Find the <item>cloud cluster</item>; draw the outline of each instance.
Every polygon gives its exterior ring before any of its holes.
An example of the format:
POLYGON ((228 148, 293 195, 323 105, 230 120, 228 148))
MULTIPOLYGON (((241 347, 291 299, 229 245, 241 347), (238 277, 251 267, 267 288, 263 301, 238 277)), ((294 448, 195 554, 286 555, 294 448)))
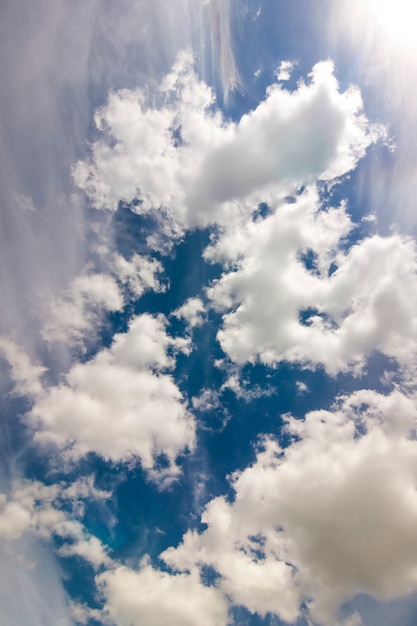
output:
POLYGON ((384 134, 383 129, 369 124, 363 112, 359 91, 352 87, 341 93, 330 62, 319 63, 312 70, 308 83, 300 82, 295 92, 287 91, 279 83, 269 87, 265 100, 236 122, 226 120, 213 107, 213 94, 206 84, 198 80, 192 66, 193 58, 186 52, 180 55, 170 74, 165 77, 153 101, 144 91, 123 90, 110 95, 107 105, 96 113, 96 125, 103 133, 103 139, 94 143, 90 160, 78 162, 73 172, 75 183, 85 191, 96 208, 116 210, 119 201, 135 202, 135 211, 142 212, 161 210, 182 228, 228 223, 239 214, 250 214, 257 202, 265 201, 271 196, 282 196, 299 185, 318 180, 332 180, 352 170, 370 145, 384 134))
POLYGON ((195 420, 170 372, 175 367, 175 357, 178 352, 189 352, 190 338, 173 338, 166 333, 167 320, 162 316, 144 314, 131 318, 127 332, 114 335, 110 348, 104 348, 87 361, 73 364, 62 383, 48 387, 42 379, 46 368, 32 363, 25 353, 10 339, 0 338, 0 353, 10 365, 10 374, 15 384, 14 393, 28 396, 33 404, 26 418, 35 430, 33 439, 40 444, 51 443, 64 450, 67 458, 76 459, 92 451, 113 463, 139 460, 146 471, 157 479, 169 480, 179 471, 176 462, 178 455, 195 447, 195 420))
POLYGON ((294 61, 284 60, 279 65, 275 73, 276 76, 279 81, 286 81, 291 78, 291 74, 294 68, 298 63, 294 61))
POLYGON ((219 574, 217 585, 231 601, 261 615, 271 613, 292 624, 301 615, 303 603, 307 605, 309 616, 321 624, 345 623, 337 611, 343 603, 362 591, 382 600, 398 597, 417 589, 415 529, 417 521, 417 499, 415 484, 417 478, 416 407, 414 400, 396 391, 387 396, 368 390, 363 390, 338 400, 331 411, 312 411, 301 421, 288 416, 286 428, 293 440, 284 450, 271 438, 265 438, 253 464, 232 476, 233 501, 220 496, 209 503, 202 517, 207 529, 201 532, 189 531, 178 548, 170 548, 161 556, 174 569, 196 573, 204 566, 211 566, 219 574))
MULTIPOLYGON (((276 83, 269 88, 264 101, 238 121, 226 120, 215 107, 213 93, 195 74, 191 54, 184 52, 153 95, 142 89, 111 92, 107 103, 95 116, 102 139, 92 144, 90 158, 75 165, 72 176, 96 208, 115 211, 122 200, 139 213, 160 212, 172 236, 194 227, 216 226, 204 258, 223 265, 223 273, 206 291, 211 306, 224 316, 217 337, 229 361, 229 377, 219 389, 205 389, 191 401, 196 412, 219 410, 221 392, 228 388, 247 401, 270 392, 268 388, 248 387, 238 378, 239 365, 258 360, 269 366, 285 361, 308 367, 322 365, 329 374, 363 367, 368 355, 378 349, 410 369, 417 354, 417 321, 412 304, 417 301, 417 254, 414 242, 398 235, 369 237, 353 244, 347 242, 354 228, 344 204, 329 209, 321 206, 317 181, 330 185, 354 168, 370 144, 384 136, 384 130, 367 122, 358 90, 352 87, 341 93, 330 62, 319 63, 293 92, 276 83)), ((110 560, 99 540, 84 533, 81 523, 67 514, 65 506, 80 499, 79 488, 46 487, 37 483, 21 483, 10 497, 0 496, 0 535, 12 541, 29 529, 46 538, 55 533, 65 540, 59 554, 84 558, 94 566, 106 569, 95 577, 104 602, 103 611, 78 608, 78 618, 103 617, 121 626, 198 624, 227 626, 230 605, 239 605, 264 617, 270 613, 291 624, 303 615, 323 625, 353 624, 356 618, 339 616, 339 607, 361 591, 386 600, 417 590, 415 532, 417 519, 416 404, 397 390, 386 396, 364 389, 337 401, 332 410, 309 412, 302 421, 286 416, 286 431, 291 440, 285 450, 271 437, 265 438, 253 464, 230 478, 234 498, 219 497, 209 502, 201 519, 207 530, 186 532, 181 545, 163 552, 164 570, 144 559, 136 569, 110 560)), ((67 460, 94 453, 111 463, 139 461, 149 477, 169 481, 179 473, 178 456, 195 447, 197 425, 173 376, 176 353, 190 351, 190 339, 169 336, 163 315, 141 314, 132 318, 127 328, 87 361, 73 364, 61 383, 45 387, 42 367, 36 366, 9 340, 0 339, 0 351, 7 359, 20 392, 30 395, 33 405, 28 415, 37 443, 55 444, 67 460)), ((52 305, 52 319, 43 336, 50 340, 82 341, 102 312, 122 311, 128 298, 138 298, 147 290, 163 290, 157 278, 162 266, 155 259, 133 255, 129 260, 117 254, 106 260, 110 274, 87 271, 73 281, 65 296, 52 305)), ((235 76, 224 6, 214 0, 208 6, 223 35, 222 66, 235 76)), ((186 321, 188 331, 203 324, 207 306, 195 296, 171 314, 186 321)), ((284 80, 292 68, 287 63, 279 67, 278 80, 284 80)))
MULTIPOLYGON (((399 598, 417 589, 415 531, 417 520, 417 497, 414 486, 417 479, 417 409, 415 399, 397 391, 384 395, 366 389, 339 398, 331 409, 309 412, 303 420, 287 415, 284 422, 291 443, 284 449, 271 437, 263 438, 253 464, 231 476, 232 498, 218 497, 208 503, 201 519, 207 530, 186 532, 179 547, 169 549, 160 555, 170 569, 156 569, 145 557, 136 569, 111 560, 100 542, 86 533, 81 523, 83 498, 107 498, 108 494, 97 491, 88 479, 69 486, 57 485, 48 486, 27 481, 16 484, 12 496, 1 496, 0 535, 12 541, 28 530, 46 538, 56 535, 66 540, 59 553, 63 556, 79 556, 100 570, 95 579, 104 607, 93 611, 95 617, 122 626, 141 624, 164 625, 168 620, 173 624, 202 624, 224 626, 229 623, 229 608, 237 605, 261 616, 274 615, 288 623, 294 623, 302 616, 324 626, 361 624, 359 617, 340 612, 340 607, 359 593, 366 593, 380 600, 399 598), (209 582, 205 578, 208 568, 213 572, 209 582)), ((93 615, 88 607, 74 607, 80 621, 93 615)))
POLYGON ((222 276, 207 291, 213 307, 223 312, 223 326, 218 333, 220 344, 230 359, 239 364, 258 360, 271 366, 281 361, 295 362, 305 366, 321 364, 332 375, 350 368, 360 368, 369 354, 377 349, 405 365, 410 365, 417 354, 417 320, 413 304, 417 296, 417 253, 414 241, 397 235, 368 237, 347 248, 345 240, 353 227, 344 207, 322 210, 315 189, 308 190, 291 202, 273 207, 265 219, 257 219, 226 232, 204 252, 208 260, 221 263, 227 268, 222 276))
POLYGON ((94 566, 108 565, 110 561, 100 541, 86 532, 82 523, 84 508, 84 502, 89 499, 104 500, 108 498, 110 494, 95 488, 91 477, 80 479, 68 486, 58 483, 51 485, 46 485, 38 481, 21 480, 13 483, 12 492, 8 495, 0 492, 0 537, 8 541, 20 539, 24 533, 31 533, 38 537, 49 540, 55 536, 70 542, 63 545, 60 551, 63 556, 79 555, 94 566))
MULTIPOLYGON (((68 485, 61 483, 46 485, 40 482, 27 480, 15 481, 11 494, 0 494, 0 537, 8 543, 9 547, 19 544, 23 546, 24 536, 39 538, 50 543, 53 538, 59 538, 62 544, 57 553, 62 557, 78 557, 89 563, 96 571, 95 582, 103 603, 102 609, 93 609, 72 602, 71 609, 77 623, 87 623, 91 617, 103 623, 121 626, 138 626, 144 623, 154 626, 163 626, 168 622, 174 626, 192 626, 196 623, 212 626, 225 626, 228 622, 228 603, 221 592, 202 583, 197 575, 184 573, 174 576, 153 568, 145 557, 135 570, 112 560, 101 541, 88 533, 83 524, 84 506, 85 500, 106 500, 112 494, 95 489, 91 477, 82 479, 68 485)), ((37 563, 28 561, 23 547, 20 556, 24 569, 30 571, 37 568, 37 563)))
POLYGON ((162 454, 168 463, 163 472, 170 474, 177 472, 175 462, 178 454, 194 445, 194 421, 187 409, 181 393, 168 372, 175 365, 175 358, 169 354, 188 349, 188 340, 171 338, 165 331, 166 320, 161 316, 155 317, 145 314, 133 318, 126 333, 116 334, 110 347, 102 350, 91 360, 73 365, 66 376, 66 382, 45 390, 36 400, 30 414, 30 418, 37 428, 35 439, 39 442, 51 442, 66 449, 69 455, 76 458, 92 451, 113 462, 125 461, 137 457, 147 471, 155 470, 158 459, 162 454))

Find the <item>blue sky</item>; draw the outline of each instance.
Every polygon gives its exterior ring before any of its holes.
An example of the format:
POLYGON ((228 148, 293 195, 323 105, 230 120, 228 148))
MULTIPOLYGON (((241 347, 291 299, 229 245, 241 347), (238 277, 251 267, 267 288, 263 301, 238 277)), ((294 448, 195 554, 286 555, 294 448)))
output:
POLYGON ((17 626, 286 626, 389 626, 416 623, 417 514, 416 371, 417 353, 416 140, 414 79, 417 62, 413 26, 417 13, 411 0, 170 0, 100 0, 96 2, 5 0, 2 9, 0 48, 1 97, 0 363, 1 371, 0 515, 0 622, 17 626))

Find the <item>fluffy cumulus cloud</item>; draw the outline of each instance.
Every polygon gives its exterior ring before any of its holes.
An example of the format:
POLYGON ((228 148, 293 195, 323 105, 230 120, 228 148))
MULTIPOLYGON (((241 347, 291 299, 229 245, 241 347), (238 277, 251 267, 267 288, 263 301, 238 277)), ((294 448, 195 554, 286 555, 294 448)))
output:
POLYGON ((24 533, 30 533, 34 536, 49 540, 53 537, 59 537, 71 543, 64 544, 60 551, 63 556, 79 555, 95 567, 109 564, 110 560, 106 553, 105 549, 97 538, 88 534, 85 529, 82 522, 85 500, 106 500, 110 494, 94 487, 93 481, 90 477, 80 479, 69 485, 58 483, 51 485, 46 485, 38 481, 22 480, 14 482, 10 494, 0 493, 0 537, 7 541, 20 540, 24 533))
POLYGON ((65 449, 70 457, 78 457, 90 452, 94 452, 113 462, 125 461, 137 457, 145 468, 151 472, 155 469, 159 456, 164 455, 167 467, 160 471, 170 475, 176 472, 175 458, 187 448, 192 448, 194 443, 194 419, 188 411, 181 393, 169 373, 175 363, 174 352, 188 350, 188 341, 180 338, 176 339, 169 336, 165 329, 166 320, 161 316, 155 317, 146 314, 133 318, 126 333, 116 334, 110 347, 102 350, 91 360, 73 365, 67 375, 64 383, 48 388, 37 394, 29 418, 37 428, 35 439, 39 442, 51 442, 65 449))
POLYGON ((164 287, 159 281, 157 277, 162 271, 162 266, 160 262, 155 259, 134 253, 129 260, 119 254, 115 254, 111 261, 110 266, 115 276, 130 294, 136 298, 140 298, 146 291, 163 291, 164 287))
POLYGON ((208 289, 214 308, 224 312, 223 325, 218 334, 222 348, 233 361, 240 364, 257 360, 269 365, 285 360, 305 365, 322 364, 330 374, 363 365, 366 357, 376 349, 409 366, 417 352, 417 320, 413 306, 417 293, 417 256, 415 242, 397 235, 385 237, 375 236, 366 238, 346 249, 345 239, 353 227, 344 206, 325 210, 321 209, 315 190, 309 189, 294 200, 271 208, 270 214, 225 232, 205 253, 207 260, 224 263, 226 269, 221 278, 208 289))
POLYGON ((73 171, 75 182, 87 193, 94 207, 115 210, 120 200, 135 202, 136 211, 145 212, 161 208, 180 228, 227 222, 238 213, 251 213, 256 202, 263 201, 272 194, 281 196, 298 185, 317 180, 331 180, 353 169, 369 145, 384 133, 381 129, 370 125, 363 113, 360 92, 352 87, 341 93, 330 62, 320 63, 313 68, 307 83, 300 83, 295 91, 288 91, 278 84, 270 86, 264 101, 237 122, 228 121, 213 107, 213 93, 193 72, 191 54, 181 53, 171 73, 163 79, 159 92, 153 100, 143 91, 121 91, 111 94, 107 105, 96 113, 96 125, 103 133, 103 139, 93 144, 90 160, 79 162, 73 171))
POLYGON ((43 337, 50 341, 66 341, 74 343, 81 343, 85 335, 93 326, 104 312, 111 312, 120 311, 123 306, 123 298, 117 283, 114 278, 105 274, 95 273, 86 273, 74 279, 63 298, 53 300, 50 304, 49 320, 45 323, 43 337))
POLYGON ((187 300, 184 304, 173 312, 174 316, 185 321, 188 328, 190 329, 201 326, 203 324, 204 320, 203 316, 205 312, 205 307, 203 302, 200 298, 196 297, 192 297, 187 300))
POLYGON ((228 609, 226 600, 215 588, 204 586, 196 575, 188 573, 173 575, 155 569, 145 560, 137 571, 123 566, 117 567, 100 575, 97 581, 106 601, 104 612, 108 614, 117 626, 164 626, 168 623, 173 626, 193 626, 198 623, 204 626, 225 626, 228 622, 228 609))
POLYGON ((350 396, 340 398, 331 411, 320 410, 308 413, 303 421, 287 416, 286 428, 293 440, 284 450, 272 439, 266 438, 253 464, 232 477, 233 501, 218 497, 209 503, 202 517, 207 528, 204 532, 188 531, 178 549, 170 548, 162 555, 169 565, 181 571, 197 572, 203 566, 212 566, 219 575, 218 586, 232 601, 262 615, 270 612, 292 624, 302 612, 301 605, 306 602, 309 616, 320 624, 348 623, 338 613, 339 606, 361 591, 383 600, 398 597, 417 589, 415 528, 417 521, 417 499, 415 484, 417 478, 416 405, 414 400, 397 391, 385 396, 369 390, 361 390, 350 396))
POLYGON ((48 303, 48 313, 43 332, 43 337, 48 341, 64 341, 69 343, 82 344, 87 335, 91 338, 94 328, 105 314, 109 312, 121 311, 129 298, 139 299, 147 290, 162 291, 163 287, 156 276, 163 270, 161 264, 156 260, 134 253, 130 259, 126 258, 119 254, 109 255, 107 262, 109 273, 100 273, 92 271, 87 267, 85 271, 74 279, 62 297, 54 299, 48 303))
POLYGON ((290 61, 286 60, 281 62, 278 67, 275 73, 276 76, 279 81, 286 81, 291 78, 291 74, 293 70, 297 63, 294 61, 290 61))

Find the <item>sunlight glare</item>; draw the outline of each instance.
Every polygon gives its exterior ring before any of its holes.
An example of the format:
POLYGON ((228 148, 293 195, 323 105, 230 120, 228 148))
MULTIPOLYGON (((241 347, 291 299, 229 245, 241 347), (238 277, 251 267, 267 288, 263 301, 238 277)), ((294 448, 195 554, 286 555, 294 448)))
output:
POLYGON ((397 44, 407 46, 417 44, 416 30, 417 24, 417 4, 416 0, 369 0, 370 7, 375 20, 387 37, 397 44))

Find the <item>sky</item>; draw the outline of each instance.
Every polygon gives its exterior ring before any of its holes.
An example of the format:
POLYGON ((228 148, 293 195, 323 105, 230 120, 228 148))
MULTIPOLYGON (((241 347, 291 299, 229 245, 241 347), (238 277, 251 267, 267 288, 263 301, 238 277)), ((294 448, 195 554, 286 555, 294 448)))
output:
POLYGON ((0 622, 22 626, 412 626, 417 620, 417 272, 416 165, 417 161, 415 5, 410 0, 26 0, 3 0, 0 24, 0 308, 0 622))

